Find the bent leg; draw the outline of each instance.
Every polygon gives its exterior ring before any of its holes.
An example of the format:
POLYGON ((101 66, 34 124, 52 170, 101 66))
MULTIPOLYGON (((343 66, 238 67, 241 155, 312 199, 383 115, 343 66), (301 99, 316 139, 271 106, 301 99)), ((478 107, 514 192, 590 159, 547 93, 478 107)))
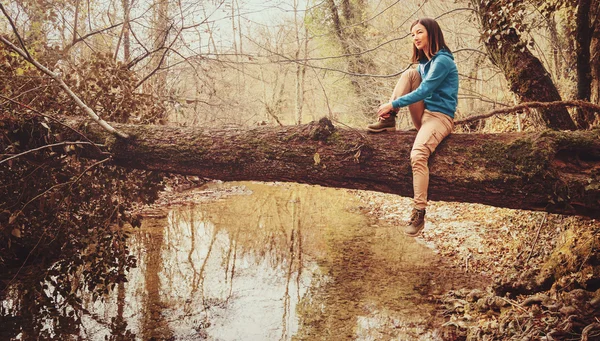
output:
MULTIPOLYGON (((390 101, 392 101, 417 89, 421 82, 421 77, 419 73, 416 69, 410 69, 403 72, 393 91, 390 101)), ((419 101, 408 106, 409 111, 411 115, 411 118, 416 129, 419 130, 421 127, 422 116, 425 109, 425 105, 423 101, 419 101)))

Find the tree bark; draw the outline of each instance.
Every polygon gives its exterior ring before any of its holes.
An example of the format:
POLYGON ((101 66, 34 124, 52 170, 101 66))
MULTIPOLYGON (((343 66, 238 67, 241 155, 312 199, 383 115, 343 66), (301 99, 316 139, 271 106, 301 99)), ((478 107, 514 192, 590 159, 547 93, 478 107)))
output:
POLYGON ((576 40, 577 70, 577 99, 589 101, 591 94, 591 83, 590 46, 593 32, 590 27, 590 13, 591 0, 579 0, 577 11, 576 40))
MULTIPOLYGON (((361 53, 365 40, 365 26, 361 22, 363 16, 362 12, 367 7, 363 4, 359 3, 354 6, 347 0, 341 0, 341 12, 338 8, 334 0, 327 0, 327 4, 328 10, 331 15, 332 27, 344 54, 347 55, 347 71, 356 74, 367 74, 374 73, 376 67, 372 59, 366 55, 361 53)), ((368 89, 372 89, 376 80, 368 78, 351 75, 350 80, 351 84, 358 98, 363 98, 361 105, 366 112, 372 111, 379 106, 379 102, 374 100, 372 95, 365 95, 368 89)))
MULTIPOLYGON (((327 118, 304 125, 277 127, 259 127, 249 130, 206 130, 201 128, 114 124, 116 128, 130 135, 130 139, 116 138, 93 124, 87 125, 87 134, 91 139, 108 145, 115 163, 125 167, 193 175, 227 181, 286 181, 336 187, 378 191, 412 197, 413 193, 410 152, 416 132, 402 132, 368 135, 363 131, 335 128, 327 118)), ((545 211, 554 213, 600 217, 600 130, 593 131, 486 134, 454 134, 444 140, 430 160, 430 199, 435 200, 477 203, 508 208, 545 211)))
MULTIPOLYGON (((498 14, 501 10, 501 4, 496 1, 471 0, 479 17, 482 32, 491 32, 485 41, 485 45, 492 62, 500 68, 508 82, 511 90, 519 97, 522 102, 535 101, 545 102, 560 101, 561 97, 549 74, 539 59, 534 56, 521 39, 519 33, 507 23, 514 19, 504 17, 499 24, 498 14)), ((565 108, 561 110, 540 110, 541 118, 548 128, 560 130, 574 130, 576 125, 565 108)))
MULTIPOLYGON (((577 70, 577 99, 587 101, 591 99, 591 87, 592 79, 590 62, 591 52, 590 50, 593 30, 590 26, 590 8, 592 0, 579 0, 577 8, 576 25, 576 50, 577 62, 576 66, 577 70)), ((582 107, 576 110, 576 120, 579 126, 586 129, 593 123, 594 117, 593 113, 585 110, 582 107)))
POLYGON ((591 53, 590 60, 592 80, 591 85, 591 96, 590 101, 596 104, 600 104, 600 0, 593 0, 591 8, 596 10, 592 11, 591 20, 591 29, 593 33, 590 45, 590 49, 591 53))
POLYGON ((131 4, 130 0, 122 0, 121 2, 123 10, 123 40, 123 53, 124 51, 123 59, 125 64, 129 63, 131 57, 130 26, 130 18, 131 4))

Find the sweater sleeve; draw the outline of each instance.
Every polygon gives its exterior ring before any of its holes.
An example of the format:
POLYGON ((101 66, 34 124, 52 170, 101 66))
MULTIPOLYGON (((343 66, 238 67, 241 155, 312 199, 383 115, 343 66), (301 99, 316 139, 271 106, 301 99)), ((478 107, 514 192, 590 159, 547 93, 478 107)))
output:
POLYGON ((452 68, 447 64, 452 62, 451 59, 445 56, 439 56, 433 59, 428 73, 417 89, 405 95, 398 98, 392 102, 393 108, 400 108, 417 102, 423 100, 431 95, 442 83, 452 68))

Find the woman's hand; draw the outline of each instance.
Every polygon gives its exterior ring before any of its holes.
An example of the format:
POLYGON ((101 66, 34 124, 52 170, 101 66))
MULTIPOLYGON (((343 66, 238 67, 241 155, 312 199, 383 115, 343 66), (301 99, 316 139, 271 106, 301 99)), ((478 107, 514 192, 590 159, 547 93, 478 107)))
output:
POLYGON ((383 104, 378 108, 378 112, 377 112, 379 119, 386 119, 390 117, 390 112, 393 108, 392 103, 390 102, 383 104))

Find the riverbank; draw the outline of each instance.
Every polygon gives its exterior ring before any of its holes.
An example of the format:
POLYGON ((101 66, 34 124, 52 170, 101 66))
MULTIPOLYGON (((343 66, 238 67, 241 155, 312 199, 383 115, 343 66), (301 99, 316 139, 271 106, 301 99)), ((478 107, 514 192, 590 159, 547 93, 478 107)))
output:
MULTIPOLYGON (((446 340, 599 340, 600 284, 600 241, 598 237, 600 223, 594 220, 535 212, 502 209, 473 204, 432 202, 428 208, 426 225, 422 234, 414 240, 432 249, 453 266, 447 271, 457 271, 490 278, 490 282, 481 288, 449 291, 439 296, 439 302, 447 321, 437 327, 446 340)), ((410 212, 402 208, 410 204, 410 199, 376 192, 355 191, 363 205, 362 210, 371 217, 376 227, 398 229, 408 220, 410 212)))

